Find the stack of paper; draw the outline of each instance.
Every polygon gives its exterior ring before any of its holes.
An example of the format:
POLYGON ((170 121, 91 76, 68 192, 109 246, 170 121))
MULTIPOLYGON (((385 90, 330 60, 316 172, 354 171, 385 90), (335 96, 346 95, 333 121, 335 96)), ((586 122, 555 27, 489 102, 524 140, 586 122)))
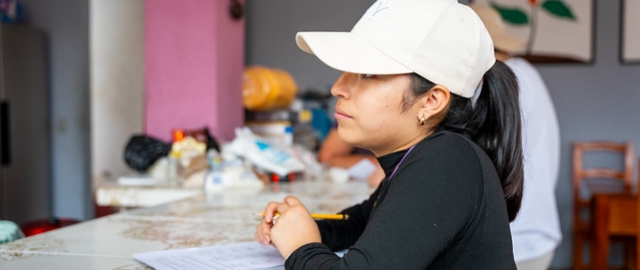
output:
POLYGON ((133 254, 134 258, 158 270, 173 270, 177 269, 188 270, 197 270, 210 269, 214 270, 239 269, 282 269, 284 264, 284 260, 277 250, 272 246, 263 246, 256 242, 248 242, 235 244, 170 250, 149 252, 133 254))

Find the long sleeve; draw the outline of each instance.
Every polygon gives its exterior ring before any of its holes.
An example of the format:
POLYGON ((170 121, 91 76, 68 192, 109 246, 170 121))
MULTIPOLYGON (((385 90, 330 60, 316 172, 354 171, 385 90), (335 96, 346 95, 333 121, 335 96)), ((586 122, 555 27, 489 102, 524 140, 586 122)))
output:
MULTIPOLYGON (((482 170, 493 166, 486 156, 481 160, 477 156, 477 152, 459 137, 445 136, 445 140, 416 147, 387 185, 382 185, 378 192, 383 192, 379 199, 373 196, 365 202, 372 207, 371 214, 361 234, 347 236, 348 240, 342 241, 323 234, 323 242, 330 244, 308 244, 296 250, 285 262, 286 269, 468 269, 472 266, 476 269, 516 269, 513 261, 506 208, 500 184, 494 169, 488 173, 482 170), (342 259, 332 253, 330 249, 350 244, 354 236, 357 240, 342 259)), ((330 230, 323 233, 330 234, 338 232, 339 237, 350 231, 358 233, 358 228, 342 228, 330 224, 330 230)), ((363 204, 344 211, 364 211, 363 204)))
POLYGON ((343 210, 339 213, 345 214, 350 217, 346 220, 321 220, 317 221, 318 226, 322 237, 322 243, 328 246, 332 251, 345 249, 353 245, 363 232, 370 215, 373 205, 380 188, 378 188, 370 197, 368 200, 343 210))
POLYGON ((524 161, 524 187, 521 207, 515 220, 510 224, 511 228, 514 254, 516 262, 521 262, 538 258, 554 250, 562 240, 562 236, 555 195, 560 161, 560 135, 558 123, 554 107, 546 86, 540 75, 532 65, 522 58, 510 58, 505 63, 513 70, 519 81, 519 94, 522 118, 522 138, 524 161))

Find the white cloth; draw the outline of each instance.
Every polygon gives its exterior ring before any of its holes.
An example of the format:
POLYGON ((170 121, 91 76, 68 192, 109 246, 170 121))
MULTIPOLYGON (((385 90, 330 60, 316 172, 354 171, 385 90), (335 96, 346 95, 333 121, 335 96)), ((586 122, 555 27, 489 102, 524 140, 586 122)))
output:
POLYGON ((539 258, 532 260, 525 261, 517 263, 517 270, 548 270, 554 255, 554 251, 549 252, 549 253, 544 255, 539 258))
POLYGON ((349 175, 356 179, 361 180, 366 180, 377 170, 378 166, 366 158, 363 158, 363 159, 348 169, 349 173, 349 175))
POLYGON ((515 261, 520 262, 539 258, 553 251, 559 244, 562 239, 555 196, 555 190, 558 177, 560 148, 560 137, 558 124, 553 104, 545 84, 536 69, 528 62, 521 58, 510 58, 505 62, 513 71, 518 79, 520 88, 519 97, 523 121, 524 179, 524 190, 521 208, 517 218, 510 224, 511 228, 515 261))

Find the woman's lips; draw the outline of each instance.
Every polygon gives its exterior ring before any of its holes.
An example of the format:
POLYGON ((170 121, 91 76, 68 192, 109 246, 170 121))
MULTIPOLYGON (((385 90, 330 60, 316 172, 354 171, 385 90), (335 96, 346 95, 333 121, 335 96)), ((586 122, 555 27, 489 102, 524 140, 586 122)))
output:
POLYGON ((352 119, 353 117, 345 113, 341 110, 338 108, 336 108, 336 110, 334 114, 334 117, 337 119, 352 119))

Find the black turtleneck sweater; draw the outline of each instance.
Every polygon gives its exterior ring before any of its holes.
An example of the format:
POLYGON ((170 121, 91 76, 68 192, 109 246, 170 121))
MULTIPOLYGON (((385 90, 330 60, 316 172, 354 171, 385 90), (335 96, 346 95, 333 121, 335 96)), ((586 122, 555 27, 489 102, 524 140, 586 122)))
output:
POLYGON ((485 269, 489 270, 516 269, 513 257, 508 216, 501 184, 492 162, 478 146, 461 135, 444 131, 431 135, 419 143, 406 156, 391 179, 389 177, 407 151, 392 153, 378 159, 387 176, 368 200, 340 212, 349 215, 349 219, 342 221, 318 221, 323 244, 315 243, 304 245, 292 253, 285 262, 285 269, 485 269), (332 251, 347 248, 349 252, 342 258, 336 256, 332 251))

